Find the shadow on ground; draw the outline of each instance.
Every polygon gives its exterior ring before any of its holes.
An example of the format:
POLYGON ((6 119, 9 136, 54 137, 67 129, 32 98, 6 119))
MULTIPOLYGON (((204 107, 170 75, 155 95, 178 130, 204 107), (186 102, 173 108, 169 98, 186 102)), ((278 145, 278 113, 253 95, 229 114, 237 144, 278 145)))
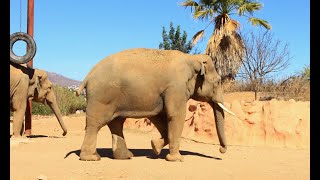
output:
MULTIPOLYGON (((53 136, 41 135, 31 135, 29 136, 25 136, 28 138, 32 138, 30 139, 35 138, 66 138, 64 137, 53 136)), ((10 139, 12 136, 13 135, 10 135, 10 139)))
POLYGON ((26 137, 31 138, 66 138, 64 137, 54 136, 40 135, 31 135, 26 137))
MULTIPOLYGON (((151 149, 129 149, 133 154, 136 157, 146 156, 147 158, 152 159, 159 159, 157 158, 165 159, 166 155, 170 152, 169 151, 168 149, 163 149, 159 155, 155 155, 151 149)), ((97 148, 97 151, 99 155, 103 158, 105 157, 113 159, 112 150, 111 148, 97 148)), ((210 156, 199 153, 181 150, 180 151, 181 155, 187 155, 198 156, 206 158, 216 159, 217 160, 221 160, 221 158, 215 157, 210 156)), ((70 152, 66 154, 65 158, 74 153, 75 154, 80 157, 80 150, 73 150, 75 151, 70 151, 70 152)))

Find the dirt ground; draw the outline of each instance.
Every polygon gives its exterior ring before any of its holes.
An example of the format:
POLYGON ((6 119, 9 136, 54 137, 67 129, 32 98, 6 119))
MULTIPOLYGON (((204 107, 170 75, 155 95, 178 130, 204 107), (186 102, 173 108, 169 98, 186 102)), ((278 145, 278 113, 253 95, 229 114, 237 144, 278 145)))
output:
POLYGON ((310 179, 310 148, 298 148, 240 145, 229 145, 226 153, 222 155, 219 151, 219 145, 210 143, 201 143, 183 138, 181 145, 180 151, 184 158, 184 162, 169 162, 164 159, 168 151, 168 146, 165 147, 159 157, 155 157, 151 150, 150 140, 160 135, 152 131, 148 132, 135 129, 125 129, 124 133, 128 148, 133 152, 134 156, 131 160, 112 160, 111 145, 112 145, 110 132, 108 128, 104 127, 100 130, 98 135, 97 150, 101 157, 101 161, 91 162, 79 161, 79 156, 80 150, 84 136, 85 118, 85 113, 66 116, 64 116, 64 121, 68 129, 68 134, 62 137, 62 131, 55 117, 53 116, 33 116, 32 127, 32 136, 23 142, 18 142, 14 139, 10 139, 10 176, 12 180, 56 179, 61 180, 102 179, 184 179, 192 180, 205 179, 230 179, 239 180, 243 179, 250 180, 278 179, 299 180, 310 179))

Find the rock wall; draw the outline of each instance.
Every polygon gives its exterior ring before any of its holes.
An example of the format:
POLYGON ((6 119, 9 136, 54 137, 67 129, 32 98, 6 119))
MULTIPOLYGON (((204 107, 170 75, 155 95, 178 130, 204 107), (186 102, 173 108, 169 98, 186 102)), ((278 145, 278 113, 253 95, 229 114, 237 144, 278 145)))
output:
MULTIPOLYGON (((275 100, 267 101, 254 101, 252 97, 243 93, 237 95, 231 94, 225 98, 225 106, 237 115, 238 118, 226 113, 225 114, 225 132, 228 146, 229 145, 262 146, 286 147, 293 148, 310 148, 310 102, 308 101, 304 102, 291 100, 287 101, 279 101, 275 100)), ((205 102, 201 108, 200 103, 191 99, 188 102, 186 107, 187 113, 182 137, 194 140, 199 142, 219 144, 212 108, 205 102)), ((138 128, 144 131, 152 131, 157 132, 157 130, 151 122, 147 119, 127 119, 124 126, 130 129, 138 128)))

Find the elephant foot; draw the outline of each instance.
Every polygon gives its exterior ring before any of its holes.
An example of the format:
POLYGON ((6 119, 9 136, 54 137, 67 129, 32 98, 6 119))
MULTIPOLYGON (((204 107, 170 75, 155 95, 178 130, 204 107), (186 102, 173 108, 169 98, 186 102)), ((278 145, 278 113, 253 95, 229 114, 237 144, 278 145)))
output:
POLYGON ((222 154, 226 152, 227 151, 227 147, 222 147, 222 145, 219 149, 220 153, 222 153, 222 154))
POLYGON ((17 135, 13 134, 11 137, 11 139, 27 139, 27 136, 25 135, 17 135))
POLYGON ((113 153, 113 158, 116 159, 124 160, 125 159, 130 159, 134 156, 132 152, 128 150, 115 150, 113 153))
POLYGON ((17 143, 26 143, 31 142, 31 140, 25 136, 19 136, 21 135, 17 136, 13 136, 10 138, 10 142, 17 143))
POLYGON ((151 139, 151 144, 153 152, 157 155, 158 155, 162 152, 161 151, 165 145, 164 139, 153 139, 152 141, 151 139))
POLYGON ((171 155, 173 154, 167 154, 166 159, 167 161, 178 162, 183 162, 183 157, 180 153, 176 153, 176 154, 171 155))
POLYGON ((11 137, 12 138, 18 138, 22 139, 23 138, 27 139, 28 138, 26 134, 22 133, 16 133, 14 132, 11 137))
POLYGON ((83 152, 81 152, 80 155, 80 160, 85 161, 97 161, 101 160, 101 159, 100 155, 96 152, 93 154, 87 154, 83 152))

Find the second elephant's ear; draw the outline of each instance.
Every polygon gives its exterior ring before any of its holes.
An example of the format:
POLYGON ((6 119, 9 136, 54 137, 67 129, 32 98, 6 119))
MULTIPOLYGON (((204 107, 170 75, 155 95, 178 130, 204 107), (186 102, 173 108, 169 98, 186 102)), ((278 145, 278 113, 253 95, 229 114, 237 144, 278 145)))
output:
POLYGON ((35 94, 36 93, 38 92, 40 88, 41 88, 39 84, 39 80, 38 77, 35 77, 31 79, 29 83, 28 96, 28 97, 33 98, 34 98, 35 94))
POLYGON ((37 93, 39 93, 41 91, 41 87, 39 77, 38 78, 37 76, 35 81, 37 93))

